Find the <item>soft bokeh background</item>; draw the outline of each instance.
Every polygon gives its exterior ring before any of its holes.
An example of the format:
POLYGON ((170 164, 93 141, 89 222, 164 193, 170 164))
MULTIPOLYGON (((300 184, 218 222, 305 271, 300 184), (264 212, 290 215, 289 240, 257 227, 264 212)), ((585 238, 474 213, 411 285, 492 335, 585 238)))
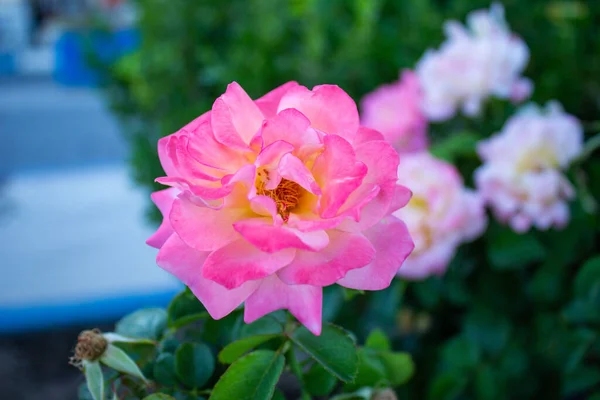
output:
MULTIPOLYGON (((179 286, 154 266, 154 251, 143 244, 158 216, 146 196, 162 172, 156 153, 156 141, 210 108, 229 82, 236 79, 254 98, 291 79, 307 86, 323 83, 339 84, 357 100, 380 84, 396 80, 401 69, 412 68, 427 48, 439 46, 443 36, 442 23, 451 17, 462 21, 470 10, 490 6, 487 0, 288 0, 235 0, 226 2, 178 0, 30 0, 0 0, 0 245, 2 277, 0 287, 0 392, 13 399, 72 399, 79 379, 77 372, 66 365, 67 353, 79 326, 109 322, 135 307, 165 304, 179 286), (26 389, 28 382, 41 382, 34 392, 26 389)), ((509 26, 527 42, 532 56, 524 75, 535 81, 534 101, 560 100, 567 111, 582 120, 588 136, 600 129, 600 1, 504 0, 509 26)), ((492 376, 534 368, 529 388, 518 379, 502 381, 522 389, 511 398, 534 398, 539 380, 558 381, 555 370, 541 371, 540 360, 527 364, 529 339, 509 336, 515 329, 510 313, 490 306, 467 320, 467 328, 495 346, 511 337, 509 349, 500 355, 486 354, 480 368, 463 374, 478 377, 464 382, 450 373, 438 378, 435 357, 414 381, 414 398, 422 398, 434 379, 447 393, 467 387, 471 396, 482 398, 492 376), (501 369, 495 357, 504 357, 501 369)), ((446 311, 442 329, 428 335, 432 346, 442 346, 440 337, 449 338, 462 328, 462 285, 442 288, 436 279, 407 292, 425 312, 396 314, 396 308, 382 306, 400 301, 390 297, 399 290, 384 292, 362 305, 371 327, 384 319, 397 321, 410 333, 427 324, 427 313, 446 311), (459 300, 455 303, 437 299, 444 290, 459 300)), ((515 107, 507 103, 493 102, 484 119, 470 121, 461 118, 429 128, 434 140, 467 130, 486 136, 499 129, 515 107)), ((486 278, 470 276, 471 281, 491 282, 498 296, 516 296, 529 277, 495 274, 486 278)), ((594 220, 584 215, 571 237, 586 238, 585 248, 576 250, 583 257, 599 245, 594 220)), ((549 317, 559 308, 552 306, 520 317, 541 318, 535 322, 541 336, 557 335, 556 321, 549 317)), ((598 385, 600 370, 576 371, 571 396, 577 398, 579 386, 598 385)), ((472 347, 456 340, 445 354, 467 363, 472 347)), ((552 292, 564 276, 544 269, 552 279, 539 281, 543 291, 552 292)), ((586 166, 590 183, 600 180, 600 161, 592 159, 586 166)), ((546 354, 571 339, 557 336, 536 351, 546 354)), ((419 339, 408 334, 398 345, 419 350, 419 339)), ((460 161, 461 170, 471 172, 477 161, 471 157, 460 161)), ((563 303, 567 295, 558 293, 554 305, 563 303)), ((598 185, 591 186, 592 194, 599 198, 598 185)), ((546 391, 558 397, 556 384, 546 391)), ((458 254, 470 263, 469 251, 458 254)), ((581 261, 576 257, 561 267, 581 261)), ((508 308, 520 307, 516 300, 508 308)))

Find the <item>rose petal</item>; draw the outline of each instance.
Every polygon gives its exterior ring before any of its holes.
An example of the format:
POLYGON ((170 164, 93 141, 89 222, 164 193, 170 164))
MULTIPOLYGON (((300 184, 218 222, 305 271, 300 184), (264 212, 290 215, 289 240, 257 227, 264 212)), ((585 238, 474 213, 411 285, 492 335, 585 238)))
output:
POLYGON ((185 199, 176 199, 170 214, 170 220, 174 230, 186 244, 198 251, 210 251, 218 249, 235 240, 240 237, 233 228, 234 222, 248 215, 248 210, 241 208, 224 208, 219 210, 215 210, 211 208, 198 206, 185 199))
POLYGON ((368 265, 362 268, 350 270, 345 277, 339 280, 338 284, 349 288, 361 290, 380 290, 389 286, 393 278, 404 261, 413 250, 414 244, 404 223, 393 216, 389 216, 379 223, 363 233, 370 241, 376 250, 375 259, 368 265))
POLYGON ((263 115, 258 107, 241 87, 238 83, 234 82, 229 84, 225 93, 214 102, 211 117, 211 125, 216 139, 224 145, 236 148, 247 149, 252 138, 260 128, 264 119, 263 115))
POLYGON ((329 241, 329 237, 325 231, 302 232, 298 230, 284 226, 276 226, 269 220, 265 218, 254 218, 239 221, 234 224, 234 229, 242 235, 247 240, 262 251, 269 253, 277 252, 283 249, 292 248, 313 251, 320 251, 328 245, 329 241))
POLYGON ((229 290, 218 284, 202 277, 202 269, 209 252, 198 252, 189 247, 176 235, 172 235, 159 252, 156 263, 162 268, 175 276, 188 286, 194 294, 203 304, 213 319, 219 319, 227 315, 243 302, 259 285, 259 281, 249 281, 235 289, 229 290))
POLYGON ((327 247, 318 252, 298 251, 292 263, 277 273, 280 279, 288 284, 307 284, 319 286, 328 286, 345 276, 349 270, 363 267, 370 263, 375 257, 375 250, 370 241, 361 234, 349 233, 332 230, 328 232, 330 241, 327 247))
POLYGON ((300 159, 288 153, 283 156, 279 162, 278 171, 280 175, 284 178, 295 182, 309 192, 317 195, 321 195, 321 190, 314 178, 312 174, 300 159))
POLYGON ((310 127, 310 120, 298 110, 292 109, 286 109, 281 111, 278 115, 273 118, 264 121, 260 134, 265 144, 269 144, 279 140, 282 140, 291 144, 296 148, 309 144, 315 144, 320 143, 319 135, 310 127))
POLYGON ((354 140, 354 147, 364 143, 371 141, 381 141, 385 140, 383 135, 379 131, 362 126, 358 130, 356 136, 354 140))
POLYGON ((265 315, 277 310, 286 309, 293 315, 315 335, 320 335, 321 331, 322 309, 322 287, 307 285, 288 285, 282 282, 275 274, 263 280, 258 288, 246 301, 245 305, 244 322, 250 323, 265 315))
POLYGON ((299 86, 297 82, 291 81, 286 83, 271 91, 255 101, 256 104, 267 119, 271 119, 277 115, 278 107, 281 99, 290 89, 294 87, 299 86))
POLYGON ((151 246, 159 249, 171 235, 174 232, 169 219, 169 215, 174 201, 177 197, 179 190, 175 188, 169 188, 152 193, 151 198, 154 203, 159 209, 163 217, 163 221, 155 233, 151 237, 147 239, 146 243, 151 246))
POLYGON ((289 89, 285 95, 281 99, 279 106, 279 111, 291 108, 296 109, 303 113, 311 122, 312 127, 329 134, 335 134, 340 136, 352 143, 359 127, 359 117, 356 105, 352 98, 336 85, 323 85, 319 86, 315 86, 312 91, 302 86, 297 86, 289 89))
POLYGON ((290 248, 274 253, 266 253, 258 249, 253 245, 244 239, 240 239, 225 246, 211 253, 205 263, 202 272, 204 278, 214 281, 229 289, 237 288, 248 281, 264 278, 272 274, 281 268, 289 264, 294 258, 296 250, 290 248))
POLYGON ((336 215, 339 209, 344 203, 352 192, 361 185, 363 179, 367 173, 367 168, 365 164, 357 160, 354 150, 348 142, 339 136, 335 135, 328 135, 324 137, 324 150, 321 155, 316 158, 312 172, 323 193, 321 198, 320 211, 320 215, 324 218, 330 218, 336 215))
POLYGON ((367 165, 368 171, 362 182, 361 187, 350 195, 346 203, 340 208, 340 212, 353 211, 354 215, 360 211, 360 219, 353 221, 349 220, 345 221, 341 229, 356 232, 360 232, 369 228, 391 213, 390 206, 395 195, 399 158, 398 154, 389 143, 381 141, 370 141, 356 147, 356 157, 367 165), (379 188, 377 195, 371 200, 361 201, 364 191, 375 185, 379 188))

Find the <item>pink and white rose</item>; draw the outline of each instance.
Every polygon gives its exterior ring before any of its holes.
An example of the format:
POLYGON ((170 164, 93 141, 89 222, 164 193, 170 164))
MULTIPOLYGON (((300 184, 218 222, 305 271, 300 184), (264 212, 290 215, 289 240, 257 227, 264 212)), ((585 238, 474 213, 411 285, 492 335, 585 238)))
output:
POLYGON ((529 51, 525 43, 508 29, 504 16, 504 8, 496 2, 489 10, 478 10, 468 14, 466 27, 455 21, 450 21, 445 24, 446 41, 436 50, 428 50, 418 63, 416 70, 423 93, 423 111, 430 120, 443 121, 453 117, 459 109, 467 116, 475 116, 480 113, 483 103, 489 96, 521 102, 530 96, 533 88, 531 81, 520 76, 528 63, 529 51))
POLYGON ((322 288, 336 283, 352 289, 377 290, 387 287, 414 246, 404 222, 391 214, 409 202, 411 191, 397 183, 398 154, 377 131, 361 127, 355 102, 342 90, 334 85, 317 86, 310 90, 291 81, 254 102, 237 83, 230 84, 225 93, 215 101, 212 109, 173 134, 160 140, 158 146, 160 160, 167 176, 156 180, 172 188, 153 193, 152 198, 164 216, 163 223, 147 243, 159 249, 157 264, 183 281, 201 301, 214 319, 221 318, 245 302, 244 319, 249 323, 277 309, 287 309, 315 335, 321 332, 322 288))
POLYGON ((410 188, 413 192, 413 196, 406 207, 394 212, 395 216, 405 221, 415 244, 415 249, 398 272, 399 276, 407 279, 418 280, 434 275, 441 275, 445 272, 459 245, 464 242, 470 241, 482 234, 487 224, 483 201, 477 193, 466 188, 459 173, 451 164, 435 158, 428 153, 404 155, 401 159, 398 171, 398 182, 410 188))
POLYGON ((484 163, 475 173, 476 184, 482 195, 500 221, 507 223, 517 232, 525 232, 533 226, 544 231, 552 226, 563 227, 569 220, 568 200, 574 196, 573 187, 562 172, 583 151, 583 133, 581 125, 576 118, 564 112, 559 104, 552 102, 543 109, 533 105, 526 106, 517 114, 508 120, 501 132, 478 145, 478 152, 484 163))
POLYGON ((363 125, 381 132, 386 140, 392 144, 399 153, 420 151, 426 149, 428 145, 427 132, 427 121, 420 108, 421 99, 422 97, 418 79, 414 72, 407 70, 402 73, 401 79, 393 83, 381 86, 364 97, 361 102, 361 121, 363 125))

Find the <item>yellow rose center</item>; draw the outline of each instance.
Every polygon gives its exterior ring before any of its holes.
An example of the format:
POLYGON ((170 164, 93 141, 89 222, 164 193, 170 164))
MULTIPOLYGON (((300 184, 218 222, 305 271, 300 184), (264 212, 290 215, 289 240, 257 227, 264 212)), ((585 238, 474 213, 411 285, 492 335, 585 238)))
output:
POLYGON ((301 194, 301 186, 295 182, 286 179, 282 179, 278 186, 272 190, 268 190, 264 188, 265 184, 264 180, 259 180, 256 185, 258 195, 264 195, 274 200, 276 204, 278 214, 282 217, 284 221, 288 220, 290 212, 298 205, 301 194))
POLYGON ((548 146, 544 146, 530 151, 525 154, 517 164, 516 168, 518 172, 523 173, 530 171, 539 171, 548 168, 558 168, 559 164, 554 150, 548 146))

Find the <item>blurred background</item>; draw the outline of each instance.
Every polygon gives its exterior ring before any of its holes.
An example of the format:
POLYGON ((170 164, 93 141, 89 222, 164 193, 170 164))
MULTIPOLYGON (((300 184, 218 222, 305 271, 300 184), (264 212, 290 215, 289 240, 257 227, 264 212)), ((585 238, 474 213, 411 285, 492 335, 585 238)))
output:
MULTIPOLYGON (((144 244, 159 216, 147 197, 162 172, 156 153, 156 141, 207 110, 233 79, 239 82, 254 98, 291 79, 310 87, 320 83, 338 84, 357 100, 381 84, 397 80, 400 69, 413 68, 426 49, 441 44, 443 22, 450 18, 463 20, 469 11, 491 5, 485 0, 307 0, 237 0, 218 2, 207 0, 0 0, 0 269, 0 393, 8 399, 74 399, 80 379, 78 371, 66 364, 76 333, 83 327, 99 325, 107 330, 119 316, 140 306, 165 305, 180 286, 154 265, 155 251, 144 244)), ((535 82, 533 100, 543 102, 555 98, 588 126, 599 119, 600 95, 600 1, 504 0, 509 26, 526 41, 532 54, 525 75, 535 82)), ((505 122, 505 116, 478 122, 477 128, 493 133, 505 122)), ((431 126, 431 135, 437 135, 437 125, 431 126)), ((459 130, 463 121, 454 122, 459 130)))

